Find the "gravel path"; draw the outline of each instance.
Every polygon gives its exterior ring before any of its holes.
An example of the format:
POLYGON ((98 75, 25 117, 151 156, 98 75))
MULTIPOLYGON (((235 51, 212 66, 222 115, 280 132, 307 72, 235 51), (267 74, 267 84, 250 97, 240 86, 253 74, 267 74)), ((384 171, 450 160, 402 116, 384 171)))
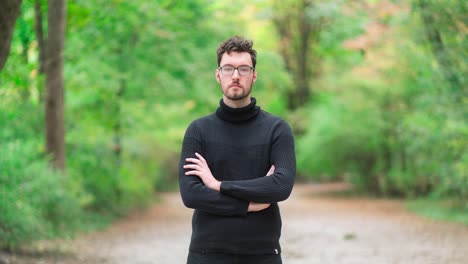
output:
MULTIPOLYGON (((345 188, 340 184, 312 185, 296 185, 291 198, 280 204, 283 218, 283 233, 281 241, 283 249, 283 264, 361 264, 365 263, 378 264, 396 264, 400 263, 425 264, 468 264, 468 226, 450 223, 432 221, 418 217, 406 211, 401 201, 363 198, 344 198, 329 196, 322 193, 345 188)), ((114 224, 107 230, 83 236, 73 241, 52 242, 43 246, 46 253, 17 256, 9 256, 5 262, 23 264, 59 263, 68 264, 86 263, 139 264, 170 264, 185 263, 190 236, 191 210, 183 207, 178 193, 167 193, 162 196, 162 201, 146 211, 136 213, 114 224)))

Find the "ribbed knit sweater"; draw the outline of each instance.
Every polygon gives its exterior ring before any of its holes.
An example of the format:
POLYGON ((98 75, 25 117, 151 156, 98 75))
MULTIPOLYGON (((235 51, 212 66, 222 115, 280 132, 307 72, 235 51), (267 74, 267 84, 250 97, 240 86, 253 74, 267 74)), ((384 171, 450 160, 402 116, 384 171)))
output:
POLYGON ((279 254, 281 250, 279 241, 281 233, 281 220, 280 211, 277 203, 288 198, 292 190, 296 171, 296 165, 293 135, 290 127, 285 121, 262 110, 256 104, 255 98, 251 98, 251 104, 242 108, 231 108, 225 105, 222 100, 216 112, 192 122, 187 129, 183 142, 180 163, 179 182, 180 192, 185 206, 195 209, 192 219, 192 236, 189 250, 202 253, 255 254, 279 254), (214 177, 221 182, 221 192, 216 191, 205 186, 198 176, 186 176, 183 167, 186 158, 196 158, 195 152, 200 153, 205 159, 214 177), (249 202, 271 203, 271 206, 264 210, 256 212, 247 212, 249 202), (265 176, 272 165, 275 167, 274 175, 265 176))

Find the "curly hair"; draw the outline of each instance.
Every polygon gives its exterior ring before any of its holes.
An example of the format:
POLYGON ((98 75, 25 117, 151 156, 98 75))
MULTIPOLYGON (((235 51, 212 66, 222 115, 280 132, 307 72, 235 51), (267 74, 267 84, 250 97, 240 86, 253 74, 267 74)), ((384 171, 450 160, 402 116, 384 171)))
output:
POLYGON ((229 55, 231 51, 232 52, 248 52, 251 56, 251 57, 254 69, 256 65, 256 50, 253 49, 253 41, 245 39, 242 37, 238 36, 234 36, 220 44, 217 50, 217 62, 219 67, 222 57, 226 51, 229 55))

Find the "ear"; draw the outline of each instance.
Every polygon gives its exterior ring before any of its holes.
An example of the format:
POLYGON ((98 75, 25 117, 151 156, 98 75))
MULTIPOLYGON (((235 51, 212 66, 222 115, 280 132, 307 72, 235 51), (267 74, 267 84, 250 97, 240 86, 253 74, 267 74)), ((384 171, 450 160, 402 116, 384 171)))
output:
POLYGON ((219 69, 216 69, 216 73, 215 76, 218 83, 222 82, 220 80, 221 77, 220 74, 219 69))
POLYGON ((257 78, 257 71, 253 71, 253 80, 252 78, 253 83, 255 83, 257 78))

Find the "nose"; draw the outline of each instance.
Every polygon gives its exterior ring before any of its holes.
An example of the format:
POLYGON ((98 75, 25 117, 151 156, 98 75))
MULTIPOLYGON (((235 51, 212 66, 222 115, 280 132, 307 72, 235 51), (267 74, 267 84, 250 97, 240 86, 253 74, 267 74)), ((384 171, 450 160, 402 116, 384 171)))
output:
POLYGON ((238 79, 240 75, 239 76, 239 72, 238 69, 234 69, 234 71, 232 75, 233 80, 234 79, 238 79))

